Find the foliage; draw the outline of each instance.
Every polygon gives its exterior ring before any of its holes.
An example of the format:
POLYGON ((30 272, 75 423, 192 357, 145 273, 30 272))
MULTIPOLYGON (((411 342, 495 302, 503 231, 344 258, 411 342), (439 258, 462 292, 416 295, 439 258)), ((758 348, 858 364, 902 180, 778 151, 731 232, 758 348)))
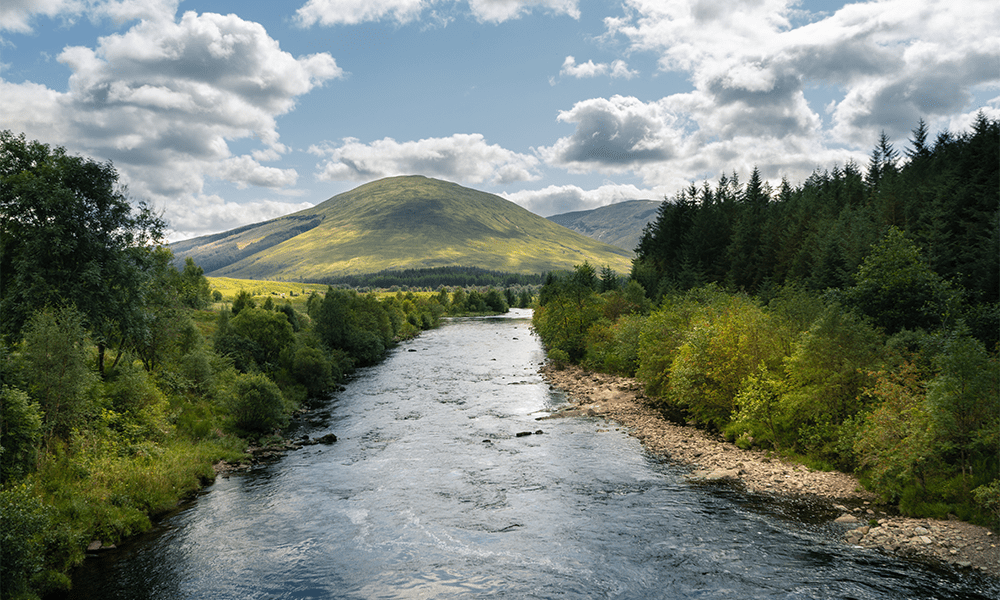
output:
POLYGON ((539 306, 535 310, 533 317, 533 326, 548 350, 557 349, 565 353, 571 362, 579 362, 586 354, 586 339, 589 328, 601 318, 603 299, 595 290, 597 280, 591 267, 585 263, 576 269, 572 276, 559 277, 551 274, 540 292, 539 306))
POLYGON ((749 297, 734 294, 724 303, 706 307, 696 315, 670 366, 670 386, 668 397, 672 404, 686 408, 697 421, 721 429, 729 422, 734 408, 734 400, 745 379, 763 366, 772 370, 781 363, 780 348, 767 314, 749 297))
POLYGON ((104 348, 125 345, 144 336, 146 323, 143 314, 143 292, 150 246, 161 238, 164 223, 142 202, 135 210, 117 181, 117 174, 111 164, 68 155, 63 148, 54 148, 0 131, 0 301, 0 332, 8 342, 16 341, 31 314, 44 306, 74 305, 98 346, 98 368, 103 371, 104 348))
POLYGON ((229 408, 233 426, 237 431, 252 434, 270 433, 287 425, 288 421, 284 397, 276 384, 263 374, 240 374, 233 383, 229 408))
POLYGON ((6 487, 0 491, 0 595, 5 598, 28 598, 33 596, 32 580, 43 572, 45 561, 45 532, 50 527, 51 517, 42 502, 30 492, 25 485, 6 487))
POLYGON ((92 408, 92 391, 95 380, 88 367, 87 337, 79 313, 72 309, 65 309, 40 311, 30 318, 26 329, 22 351, 23 371, 29 394, 39 403, 43 416, 43 435, 46 443, 53 438, 67 436, 72 428, 81 422, 92 408))
POLYGON ((34 470, 38 454, 38 447, 41 441, 42 421, 39 407, 21 390, 4 385, 0 390, 0 485, 20 478, 34 470))
POLYGON ((957 315, 957 304, 954 291, 922 260, 919 249, 906 239, 905 233, 893 227, 883 239, 863 261, 856 274, 856 284, 846 290, 844 295, 847 302, 891 334, 904 329, 934 329, 950 323, 957 315))

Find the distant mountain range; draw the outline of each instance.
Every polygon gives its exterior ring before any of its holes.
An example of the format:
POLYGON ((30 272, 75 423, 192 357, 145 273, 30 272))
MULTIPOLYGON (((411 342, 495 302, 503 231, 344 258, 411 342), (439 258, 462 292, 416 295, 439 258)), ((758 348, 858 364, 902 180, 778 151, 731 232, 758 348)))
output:
POLYGON ((421 176, 401 176, 374 181, 331 198, 311 208, 285 216, 225 232, 174 243, 170 246, 178 262, 189 256, 211 276, 292 281, 312 281, 330 277, 378 272, 385 270, 461 266, 516 273, 541 273, 552 270, 567 270, 586 261, 598 268, 607 265, 622 274, 630 271, 633 252, 585 236, 532 213, 503 198, 452 183, 421 176))
POLYGON ((571 212, 547 217, 551 221, 599 241, 632 251, 637 247, 645 225, 656 219, 658 209, 662 202, 651 200, 631 200, 616 203, 591 210, 571 212))

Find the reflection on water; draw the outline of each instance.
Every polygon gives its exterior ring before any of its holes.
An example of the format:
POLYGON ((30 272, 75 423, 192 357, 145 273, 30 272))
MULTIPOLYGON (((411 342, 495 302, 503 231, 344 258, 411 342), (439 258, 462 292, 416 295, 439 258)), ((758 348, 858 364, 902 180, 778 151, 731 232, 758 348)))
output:
POLYGON ((221 479, 155 531, 117 551, 89 561, 79 574, 72 598, 186 599, 191 598, 740 598, 1000 598, 1000 585, 979 576, 932 568, 842 546, 834 532, 808 518, 808 507, 765 504, 725 487, 687 484, 679 468, 645 453, 637 441, 597 420, 535 421, 564 400, 535 374, 544 354, 529 328, 529 311, 514 311, 506 318, 455 320, 400 347, 382 364, 363 371, 330 402, 328 424, 306 432, 315 437, 331 431, 340 439, 334 446, 311 446, 243 475, 221 479), (543 430, 542 434, 516 437, 516 432, 543 430))

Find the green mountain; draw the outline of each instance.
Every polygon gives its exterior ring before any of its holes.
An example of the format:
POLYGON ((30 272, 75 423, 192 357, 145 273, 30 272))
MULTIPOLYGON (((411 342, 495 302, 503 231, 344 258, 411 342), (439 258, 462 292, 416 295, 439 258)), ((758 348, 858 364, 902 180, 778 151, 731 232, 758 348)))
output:
POLYGON ((607 264, 622 274, 630 271, 632 253, 573 232, 496 195, 421 176, 403 176, 377 180, 331 198, 315 207, 279 218, 217 234, 174 243, 170 247, 179 261, 191 256, 209 275, 251 279, 310 280, 333 276, 372 273, 384 270, 461 266, 517 273, 536 273, 569 268, 587 261, 598 268, 607 264))
POLYGON ((646 200, 630 200, 616 203, 591 210, 570 212, 548 217, 551 221, 599 241, 631 251, 637 247, 645 225, 655 219, 662 201, 646 200))

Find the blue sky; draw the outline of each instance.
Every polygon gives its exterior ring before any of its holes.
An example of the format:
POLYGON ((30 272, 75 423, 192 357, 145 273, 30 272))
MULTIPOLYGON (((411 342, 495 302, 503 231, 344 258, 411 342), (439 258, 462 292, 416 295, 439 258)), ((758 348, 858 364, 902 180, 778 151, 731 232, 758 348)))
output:
POLYGON ((863 166, 881 130, 903 150, 920 117, 933 132, 965 130, 978 110, 1000 119, 1000 4, 993 0, 885 0, 870 2, 760 0, 721 2, 713 0, 301 0, 285 3, 179 0, 6 0, 0 4, 0 128, 114 164, 133 197, 146 199, 165 214, 171 241, 221 231, 300 210, 371 180, 399 174, 423 174, 499 194, 543 216, 638 198, 663 199, 693 181, 716 181, 722 172, 746 175, 756 165, 768 180, 800 182, 813 171, 854 160, 863 166))

